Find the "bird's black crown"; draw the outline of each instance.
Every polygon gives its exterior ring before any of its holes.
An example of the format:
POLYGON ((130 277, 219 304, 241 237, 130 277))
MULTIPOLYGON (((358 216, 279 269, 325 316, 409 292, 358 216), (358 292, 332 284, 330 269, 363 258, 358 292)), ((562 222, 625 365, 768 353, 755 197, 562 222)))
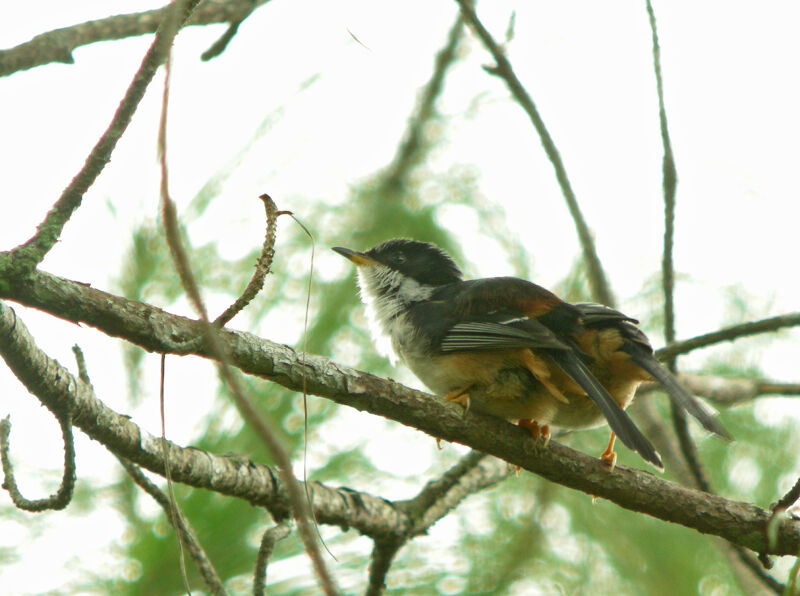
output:
POLYGON ((399 238, 387 241, 370 249, 364 254, 381 263, 414 279, 421 284, 438 286, 461 281, 462 273, 452 258, 439 248, 432 244, 405 238, 399 238))

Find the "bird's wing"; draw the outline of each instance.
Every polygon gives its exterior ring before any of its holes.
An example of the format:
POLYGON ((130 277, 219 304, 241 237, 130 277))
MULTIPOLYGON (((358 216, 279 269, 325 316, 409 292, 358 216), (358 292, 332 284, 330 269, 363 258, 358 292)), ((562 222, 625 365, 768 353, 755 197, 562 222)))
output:
POLYGON ((562 301, 543 288, 516 278, 492 278, 464 287, 456 300, 460 315, 460 321, 448 329, 440 343, 442 352, 449 352, 514 348, 525 348, 544 351, 560 369, 576 382, 595 403, 607 420, 612 430, 624 444, 658 467, 663 467, 657 452, 625 412, 591 372, 583 361, 583 355, 574 345, 571 336, 581 329, 580 314, 576 308, 562 301))

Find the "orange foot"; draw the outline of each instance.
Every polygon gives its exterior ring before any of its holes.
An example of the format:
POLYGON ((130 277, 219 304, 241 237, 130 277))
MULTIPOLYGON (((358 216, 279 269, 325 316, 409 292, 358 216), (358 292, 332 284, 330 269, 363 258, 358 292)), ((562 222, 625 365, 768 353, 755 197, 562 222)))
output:
POLYGON ((605 450, 599 457, 603 461, 610 466, 610 471, 614 470, 617 458, 617 454, 613 449, 616 437, 615 433, 612 432, 609 441, 605 450))
POLYGON ((460 405, 464 408, 465 413, 469 410, 470 400, 468 389, 472 386, 470 384, 449 392, 443 397, 448 401, 456 403, 460 405))
POLYGON ((540 425, 537 421, 529 419, 522 419, 518 421, 518 425, 529 430, 535 441, 539 441, 540 437, 543 441, 543 446, 547 446, 550 440, 550 430, 548 425, 540 425))

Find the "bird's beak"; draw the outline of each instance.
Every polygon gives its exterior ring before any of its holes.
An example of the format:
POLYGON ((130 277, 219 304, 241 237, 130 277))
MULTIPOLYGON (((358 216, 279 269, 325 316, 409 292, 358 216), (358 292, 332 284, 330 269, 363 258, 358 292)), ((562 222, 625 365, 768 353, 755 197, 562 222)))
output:
POLYGON ((333 250, 351 261, 357 266, 369 265, 373 265, 378 262, 363 253, 342 247, 333 247, 332 250, 333 250))

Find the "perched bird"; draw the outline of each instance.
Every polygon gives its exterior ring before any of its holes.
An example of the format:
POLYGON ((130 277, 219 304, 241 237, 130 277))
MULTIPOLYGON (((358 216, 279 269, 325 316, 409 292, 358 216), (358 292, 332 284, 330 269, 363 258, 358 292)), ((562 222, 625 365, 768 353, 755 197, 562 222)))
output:
POLYGON ((462 281, 461 270, 447 254, 432 244, 406 239, 392 239, 362 253, 338 246, 332 249, 356 264, 360 289, 375 336, 390 342, 391 349, 431 391, 472 410, 519 422, 536 436, 549 437, 549 424, 570 429, 594 427, 606 420, 612 429, 611 439, 601 458, 613 467, 617 458, 613 448, 615 436, 650 463, 663 468, 658 453, 625 412, 641 382, 657 380, 676 404, 690 413, 708 430, 726 438, 729 434, 654 357, 652 347, 634 319, 603 305, 587 303, 569 304, 539 285, 511 276, 462 281))

